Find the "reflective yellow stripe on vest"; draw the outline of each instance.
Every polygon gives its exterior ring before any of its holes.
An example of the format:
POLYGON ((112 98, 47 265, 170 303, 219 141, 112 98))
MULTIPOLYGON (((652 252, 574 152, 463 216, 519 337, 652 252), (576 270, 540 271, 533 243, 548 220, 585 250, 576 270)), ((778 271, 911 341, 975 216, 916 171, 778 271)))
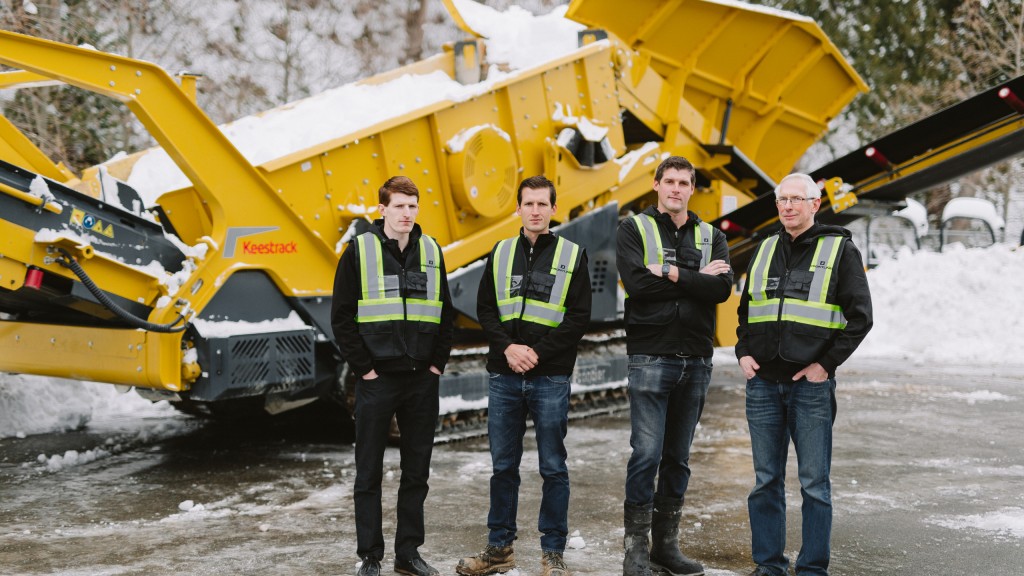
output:
POLYGON ((504 322, 519 316, 522 310, 523 298, 511 296, 513 292, 512 279, 513 251, 518 238, 511 238, 500 241, 495 251, 495 256, 493 264, 494 285, 497 292, 497 301, 500 321, 504 322))
POLYGON ((641 236, 644 250, 644 265, 656 264, 660 265, 664 263, 663 258, 663 249, 661 237, 654 218, 646 214, 640 214, 633 217, 641 236))
MULTIPOLYGON (((647 214, 640 214, 632 217, 636 223, 642 239, 644 250, 644 265, 664 264, 662 240, 655 219, 647 214)), ((709 264, 711 260, 713 235, 713 227, 705 222, 699 222, 695 227, 695 246, 701 253, 700 270, 709 264)))
MULTIPOLYGON (((564 318, 566 297, 579 251, 579 246, 563 238, 558 237, 550 271, 555 279, 548 302, 513 295, 512 276, 512 267, 517 238, 507 239, 500 242, 496 248, 493 269, 500 321, 504 322, 518 318, 522 320, 550 327, 558 327, 564 318)), ((519 286, 520 291, 526 286, 519 286)))
POLYGON ((383 275, 383 249, 379 238, 371 233, 365 233, 356 238, 361 265, 360 272, 362 297, 357 304, 357 322, 362 323, 406 320, 434 323, 440 323, 442 309, 439 248, 436 241, 426 235, 419 238, 420 266, 427 278, 427 299, 401 298, 399 286, 399 279, 397 275, 383 275))
MULTIPOLYGON (((664 263, 664 255, 662 241, 655 219, 647 214, 640 214, 632 217, 636 224, 641 237, 644 250, 644 261, 645 267, 654 264, 660 265, 664 263)), ((701 253, 700 265, 698 269, 702 269, 710 263, 712 252, 713 228, 709 223, 699 222, 695 227, 695 246, 701 253)))
POLYGON ((709 264, 711 260, 712 248, 713 230, 710 224, 701 221, 695 228, 695 245, 701 252, 701 260, 698 270, 702 269, 709 264))
POLYGON ((808 300, 786 298, 780 302, 779 298, 767 298, 767 283, 772 260, 780 237, 776 235, 765 240, 758 249, 750 274, 748 291, 750 295, 747 319, 748 323, 787 321, 833 329, 843 329, 847 323, 840 306, 826 303, 827 293, 833 270, 843 238, 838 236, 827 236, 819 237, 810 269, 813 273, 808 300))
POLYGON ((443 305, 441 298, 440 248, 433 239, 422 234, 419 240, 420 263, 421 271, 426 272, 426 299, 410 298, 406 300, 406 320, 440 324, 443 305))

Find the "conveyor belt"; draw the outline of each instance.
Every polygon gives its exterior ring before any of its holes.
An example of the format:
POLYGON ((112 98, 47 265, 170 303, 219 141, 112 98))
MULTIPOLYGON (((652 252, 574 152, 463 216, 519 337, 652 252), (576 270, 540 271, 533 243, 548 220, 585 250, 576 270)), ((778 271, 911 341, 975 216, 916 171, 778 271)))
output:
MULTIPOLYGON (((811 176, 817 180, 838 177, 850 185, 860 199, 896 203, 911 195, 951 181, 1024 152, 1024 101, 1018 111, 1008 99, 1001 98, 999 92, 1006 87, 1015 95, 1024 95, 1024 76, 1019 76, 878 139, 812 172, 811 176), (872 160, 865 152, 872 147, 891 163, 889 167, 872 160), (936 157, 949 153, 956 146, 965 151, 935 161, 936 157), (995 139, 990 136, 1000 132, 1005 132, 995 139)), ((772 192, 768 192, 746 205, 718 219, 713 223, 730 235, 730 255, 735 269, 745 269, 753 249, 762 238, 775 232, 779 226, 772 192)), ((864 213, 852 212, 834 213, 825 198, 816 220, 823 223, 843 225, 860 217, 864 213)))

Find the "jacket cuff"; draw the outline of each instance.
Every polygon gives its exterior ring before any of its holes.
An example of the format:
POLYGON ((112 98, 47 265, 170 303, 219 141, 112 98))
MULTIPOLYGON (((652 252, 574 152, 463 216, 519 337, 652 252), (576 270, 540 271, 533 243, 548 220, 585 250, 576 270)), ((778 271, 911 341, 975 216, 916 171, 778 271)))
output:
POLYGON ((838 365, 830 358, 822 358, 817 361, 829 375, 834 375, 838 367, 838 365))

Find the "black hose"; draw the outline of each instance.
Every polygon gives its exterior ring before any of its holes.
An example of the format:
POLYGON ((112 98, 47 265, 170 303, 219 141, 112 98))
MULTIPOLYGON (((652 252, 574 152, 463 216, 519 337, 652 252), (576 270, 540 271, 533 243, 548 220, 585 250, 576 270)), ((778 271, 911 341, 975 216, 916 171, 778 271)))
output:
POLYGON ((62 248, 57 248, 64 258, 57 258, 56 262, 62 266, 69 269, 80 279, 82 283, 98 301, 117 316, 134 327, 153 332, 168 333, 175 333, 184 331, 190 324, 186 322, 180 326, 174 327, 185 319, 185 315, 180 313, 176 320, 168 324, 155 324, 132 314, 118 305, 101 290, 71 255, 68 251, 62 248))

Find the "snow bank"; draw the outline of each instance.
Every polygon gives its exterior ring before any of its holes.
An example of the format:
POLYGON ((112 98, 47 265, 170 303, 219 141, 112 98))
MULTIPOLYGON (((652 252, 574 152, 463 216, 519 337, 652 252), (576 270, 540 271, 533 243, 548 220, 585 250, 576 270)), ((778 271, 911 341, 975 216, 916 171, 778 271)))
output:
POLYGON ((954 244, 943 253, 902 251, 895 259, 886 261, 868 273, 874 308, 874 327, 856 354, 861 355, 903 358, 918 364, 928 362, 959 363, 1021 363, 1017 348, 1024 335, 1024 298, 1020 298, 1019 287, 1024 284, 1024 251, 1004 244, 988 248, 968 249, 954 244))
MULTIPOLYGON (((28 435, 72 430, 81 428, 93 421, 114 419, 127 416, 137 419, 149 416, 166 416, 175 412, 166 402, 155 404, 143 399, 133 392, 122 395, 113 385, 66 380, 58 378, 0 373, 0 438, 21 437, 28 435)), ((47 456, 44 464, 53 470, 76 464, 91 457, 103 456, 99 454, 65 454, 56 456, 47 456)))
POLYGON ((0 438, 75 429, 79 428, 87 423, 92 412, 92 408, 98 397, 96 393, 101 388, 112 393, 114 387, 89 384, 55 378, 6 374, 0 373, 0 438))

